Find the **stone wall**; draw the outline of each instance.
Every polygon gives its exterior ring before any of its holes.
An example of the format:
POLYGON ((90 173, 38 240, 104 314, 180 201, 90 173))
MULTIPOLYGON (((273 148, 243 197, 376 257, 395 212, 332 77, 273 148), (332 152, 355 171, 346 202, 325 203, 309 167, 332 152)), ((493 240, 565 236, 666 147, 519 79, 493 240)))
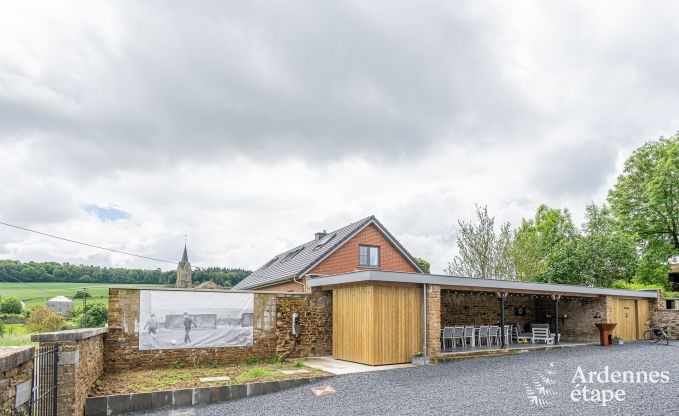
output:
POLYGON ((612 314, 611 297, 587 298, 575 298, 565 297, 561 299, 559 306, 559 316, 567 314, 568 318, 559 322, 559 329, 562 339, 594 342, 599 340, 599 331, 594 323, 609 322, 609 318, 612 314))
POLYGON ((435 356, 440 354, 441 350, 441 319, 442 315, 441 310, 441 288, 437 285, 426 285, 427 315, 426 319, 427 325, 427 356, 435 356))
MULTIPOLYGON (((441 293, 441 326, 468 325, 497 325, 500 320, 500 303, 496 294, 484 292, 455 292, 444 289, 441 293)), ((552 299, 541 296, 525 296, 510 293, 505 302, 505 320, 506 324, 521 323, 548 323, 547 313, 551 311, 552 299), (524 308, 527 313, 523 316, 516 315, 514 309, 518 307, 524 308)))
POLYGON ((667 326, 668 335, 671 339, 675 339, 679 338, 679 310, 658 309, 651 311, 651 320, 652 324, 662 326, 667 326))
POLYGON ((295 347, 290 357, 304 357, 312 355, 329 355, 332 351, 332 309, 331 292, 315 291, 311 293, 276 293, 254 292, 254 314, 253 345, 245 347, 224 347, 185 349, 139 350, 138 345, 139 298, 141 290, 110 288, 109 293, 109 331, 105 338, 104 363, 106 371, 115 371, 138 369, 169 368, 173 363, 179 363, 189 366, 214 363, 220 365, 233 364, 245 361, 250 357, 266 361, 275 355, 284 356, 295 347), (301 321, 301 332, 295 345, 291 330, 291 314, 298 311, 301 321))
POLYGON ((0 347, 0 415, 7 416, 28 416, 29 414, 33 367, 34 347, 30 346, 23 346, 21 347, 0 347))
POLYGON ((55 343, 59 343, 59 355, 57 375, 57 408, 59 416, 82 415, 84 411, 85 401, 91 392, 95 382, 101 375, 103 371, 103 352, 104 346, 103 337, 106 332, 106 328, 86 328, 74 330, 32 335, 32 341, 40 342, 40 346, 51 346, 55 343))

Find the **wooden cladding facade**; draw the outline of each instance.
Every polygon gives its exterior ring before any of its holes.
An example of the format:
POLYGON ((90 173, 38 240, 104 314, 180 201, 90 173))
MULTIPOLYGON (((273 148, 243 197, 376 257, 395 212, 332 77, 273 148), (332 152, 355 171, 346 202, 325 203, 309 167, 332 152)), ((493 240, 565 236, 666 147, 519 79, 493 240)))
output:
POLYGON ((614 298, 612 300, 613 304, 611 322, 618 323, 613 332, 613 336, 618 336, 626 340, 639 340, 643 339, 643 333, 646 329, 646 323, 649 319, 649 301, 645 299, 636 299, 614 298))
POLYGON ((394 364, 410 362, 413 354, 423 350, 423 294, 421 286, 401 286, 372 284, 355 286, 339 287, 333 289, 333 356, 338 359, 372 365, 394 364))

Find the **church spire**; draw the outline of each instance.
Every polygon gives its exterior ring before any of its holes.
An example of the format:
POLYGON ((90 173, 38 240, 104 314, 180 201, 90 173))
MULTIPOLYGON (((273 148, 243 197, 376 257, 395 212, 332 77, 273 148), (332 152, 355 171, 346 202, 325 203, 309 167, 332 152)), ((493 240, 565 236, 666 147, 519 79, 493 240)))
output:
POLYGON ((185 264, 188 263, 188 257, 186 243, 185 241, 185 245, 181 261, 181 263, 185 264))
POLYGON ((186 242, 186 235, 185 237, 185 244, 181 260, 178 264, 177 272, 176 287, 181 288, 192 288, 192 272, 188 257, 186 242))

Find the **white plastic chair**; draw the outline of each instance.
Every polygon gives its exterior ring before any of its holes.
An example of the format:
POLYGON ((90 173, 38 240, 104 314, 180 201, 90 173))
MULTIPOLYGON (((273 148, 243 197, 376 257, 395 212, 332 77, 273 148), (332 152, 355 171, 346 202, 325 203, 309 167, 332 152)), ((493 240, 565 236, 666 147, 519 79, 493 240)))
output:
POLYGON ((479 347, 483 345, 483 341, 485 338, 486 344, 487 345, 489 345, 488 333, 489 327, 487 326, 480 326, 479 329, 477 339, 478 340, 477 344, 479 347))
POLYGON ((445 353, 447 348, 446 341, 450 339, 451 348, 452 350, 454 341, 453 340, 453 327, 444 327, 443 329, 442 338, 443 350, 445 353))
POLYGON ((490 326, 489 328, 489 332, 488 336, 489 346, 493 344, 494 343, 499 346, 499 338, 500 340, 499 331, 499 327, 497 326, 490 326))
POLYGON ((464 329, 464 333, 463 337, 464 343, 463 347, 466 348, 467 344, 467 339, 469 339, 472 341, 468 344, 474 344, 474 340, 475 332, 474 326, 465 326, 464 329))
POLYGON ((464 349, 464 342, 465 344, 464 335, 464 327, 460 326, 456 326, 453 330, 453 347, 457 349, 457 340, 460 340, 460 344, 464 349))

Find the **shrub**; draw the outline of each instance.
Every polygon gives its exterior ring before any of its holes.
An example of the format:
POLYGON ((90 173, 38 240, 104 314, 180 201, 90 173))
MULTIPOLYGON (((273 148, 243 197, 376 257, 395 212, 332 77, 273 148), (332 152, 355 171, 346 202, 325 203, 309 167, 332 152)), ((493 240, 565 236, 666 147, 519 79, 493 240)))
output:
POLYGON ((66 322, 62 316, 50 310, 47 306, 42 305, 33 309, 31 315, 26 324, 27 329, 32 333, 51 332, 59 330, 66 322))
POLYGON ((14 297, 8 297, 1 300, 0 305, 0 312, 7 314, 22 314, 23 307, 20 300, 14 297))
POLYGON ((4 336, 4 332, 5 328, 4 321, 3 323, 0 319, 0 337, 3 337, 4 336))
POLYGON ((106 305, 102 303, 89 303, 85 309, 81 306, 76 307, 72 312, 71 317, 71 321, 73 321, 76 326, 83 328, 103 327, 107 322, 108 318, 108 309, 106 305), (83 312, 86 310, 86 314, 83 312))
POLYGON ((246 361, 246 364, 249 365, 258 365, 260 364, 260 360, 250 355, 249 355, 246 361))
POLYGON ((293 363, 293 367, 295 367, 300 368, 305 366, 304 361, 301 359, 295 359, 293 363))
POLYGON ((280 355, 274 354, 270 360, 270 364, 278 364, 282 363, 283 359, 279 356, 280 355))
POLYGON ((180 369, 184 368, 184 364, 176 361, 172 363, 172 367, 175 369, 180 369))

